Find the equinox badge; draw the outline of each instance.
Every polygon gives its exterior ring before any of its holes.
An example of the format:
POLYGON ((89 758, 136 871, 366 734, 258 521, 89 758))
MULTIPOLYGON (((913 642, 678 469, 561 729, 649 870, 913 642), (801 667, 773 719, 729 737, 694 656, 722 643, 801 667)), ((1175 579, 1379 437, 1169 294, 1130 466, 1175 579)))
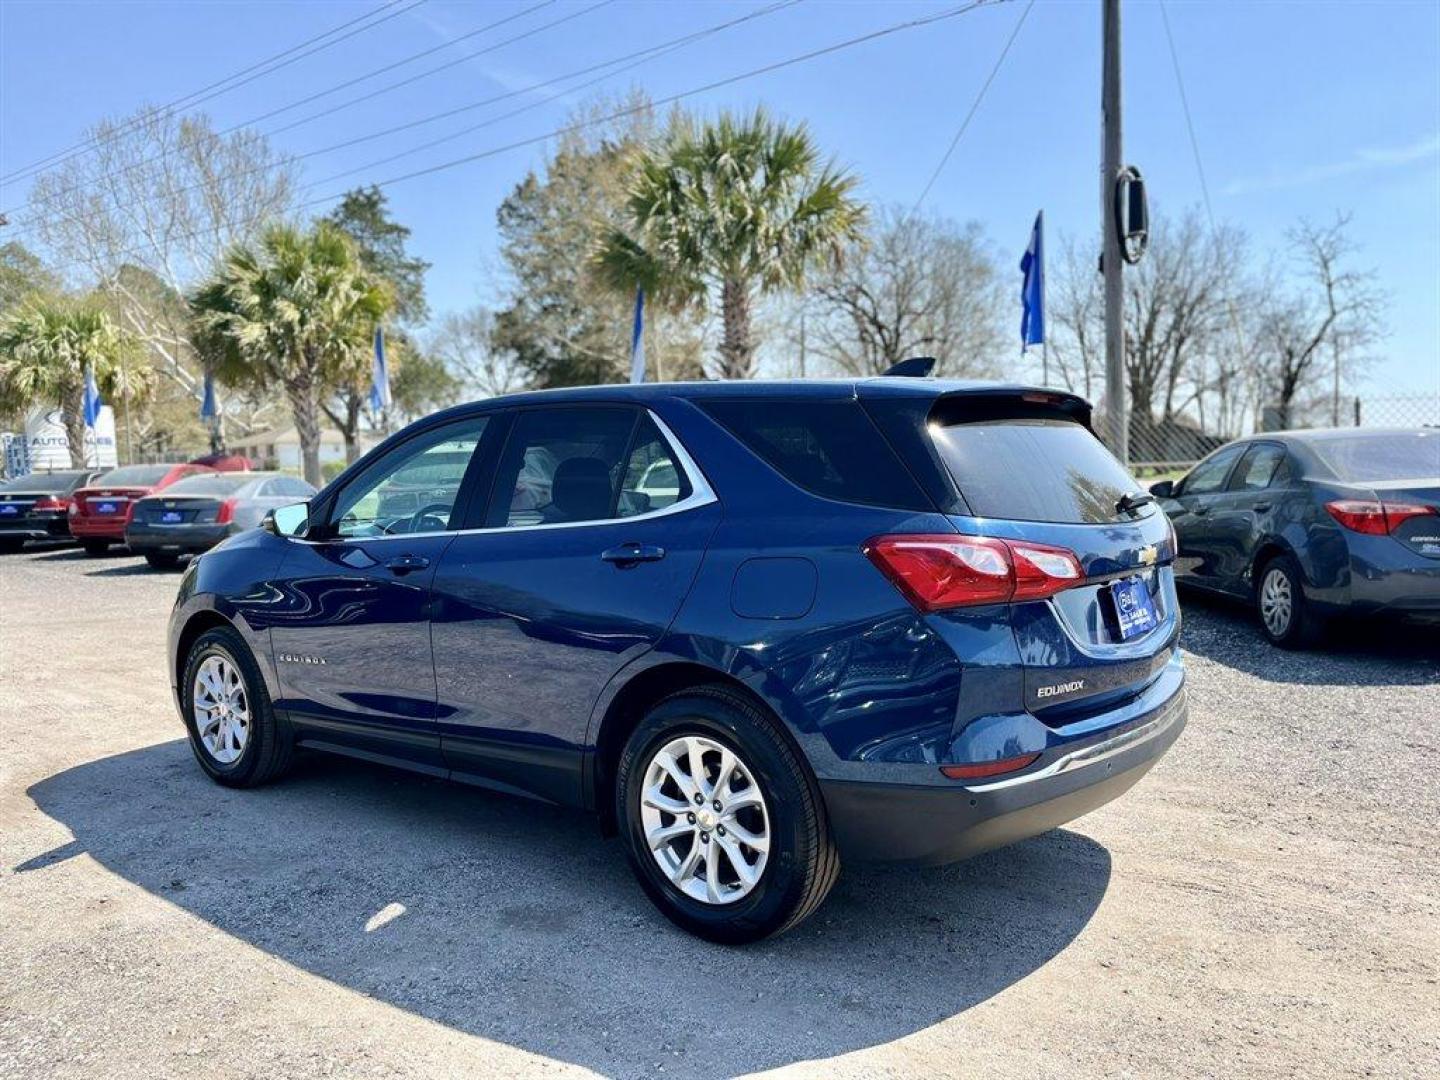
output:
POLYGON ((1045 698, 1073 692, 1082 689, 1086 682, 1082 679, 1050 686, 1041 686, 1036 693, 1039 698, 1045 698))

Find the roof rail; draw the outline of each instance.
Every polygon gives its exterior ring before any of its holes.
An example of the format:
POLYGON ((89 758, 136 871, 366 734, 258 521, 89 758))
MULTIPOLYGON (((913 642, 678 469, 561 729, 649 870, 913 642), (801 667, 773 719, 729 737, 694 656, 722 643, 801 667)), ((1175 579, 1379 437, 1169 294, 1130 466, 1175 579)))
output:
POLYGON ((895 364, 883 373, 883 377, 903 377, 922 378, 930 375, 938 362, 935 357, 923 356, 918 356, 905 359, 895 364))

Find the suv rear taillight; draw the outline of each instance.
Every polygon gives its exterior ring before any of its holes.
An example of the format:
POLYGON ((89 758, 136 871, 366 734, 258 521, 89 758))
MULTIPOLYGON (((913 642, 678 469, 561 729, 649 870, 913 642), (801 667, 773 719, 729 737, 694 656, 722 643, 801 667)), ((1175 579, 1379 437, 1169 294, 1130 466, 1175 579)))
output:
POLYGON ((1393 534, 1405 521, 1414 517, 1437 513, 1433 507, 1417 504, 1373 501, 1369 500, 1340 500, 1325 504, 1325 508, 1342 526, 1360 533, 1375 535, 1393 534))
POLYGON ((65 511, 70 501, 64 497, 47 495, 39 498, 33 505, 33 511, 65 511))
POLYGON ((861 549, 916 607, 925 612, 957 607, 1042 599, 1081 582, 1084 575, 1076 555, 1067 549, 1032 542, 953 534, 895 535, 876 537, 861 549))

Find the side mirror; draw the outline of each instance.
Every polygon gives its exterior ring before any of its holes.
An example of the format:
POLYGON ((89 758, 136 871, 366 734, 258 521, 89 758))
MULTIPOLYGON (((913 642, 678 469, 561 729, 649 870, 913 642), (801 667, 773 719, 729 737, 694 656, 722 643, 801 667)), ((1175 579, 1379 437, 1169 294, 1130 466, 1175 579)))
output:
POLYGON ((307 529, 309 518, 309 502, 304 502, 276 508, 265 516, 261 527, 278 536, 288 537, 302 535, 307 529))
POLYGON ((1149 487, 1150 493, 1158 498, 1169 498, 1173 497, 1174 491, 1174 481, 1170 480, 1163 480, 1157 482, 1149 487))

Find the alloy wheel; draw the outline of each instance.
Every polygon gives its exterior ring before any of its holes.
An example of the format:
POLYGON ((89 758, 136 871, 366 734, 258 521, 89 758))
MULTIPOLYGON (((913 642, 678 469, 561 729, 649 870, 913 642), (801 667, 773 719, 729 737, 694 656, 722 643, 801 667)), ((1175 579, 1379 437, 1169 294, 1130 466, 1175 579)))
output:
POLYGON ((649 850, 666 877, 686 895, 705 904, 731 904, 750 894, 758 884, 767 864, 771 839, 769 813, 763 794, 749 766, 729 748, 707 736, 689 735, 670 740, 653 755, 645 770, 640 800, 641 821, 649 850))
POLYGON ((1294 604, 1290 579, 1280 568, 1272 568, 1264 575, 1260 595, 1260 613, 1265 626, 1274 637, 1283 637, 1289 628, 1293 613, 1294 604))
POLYGON ((239 759, 250 737, 251 719, 244 682, 235 664, 223 656, 211 655, 203 661, 196 672, 193 690, 193 708, 195 728, 206 751, 217 763, 229 765, 239 759))

